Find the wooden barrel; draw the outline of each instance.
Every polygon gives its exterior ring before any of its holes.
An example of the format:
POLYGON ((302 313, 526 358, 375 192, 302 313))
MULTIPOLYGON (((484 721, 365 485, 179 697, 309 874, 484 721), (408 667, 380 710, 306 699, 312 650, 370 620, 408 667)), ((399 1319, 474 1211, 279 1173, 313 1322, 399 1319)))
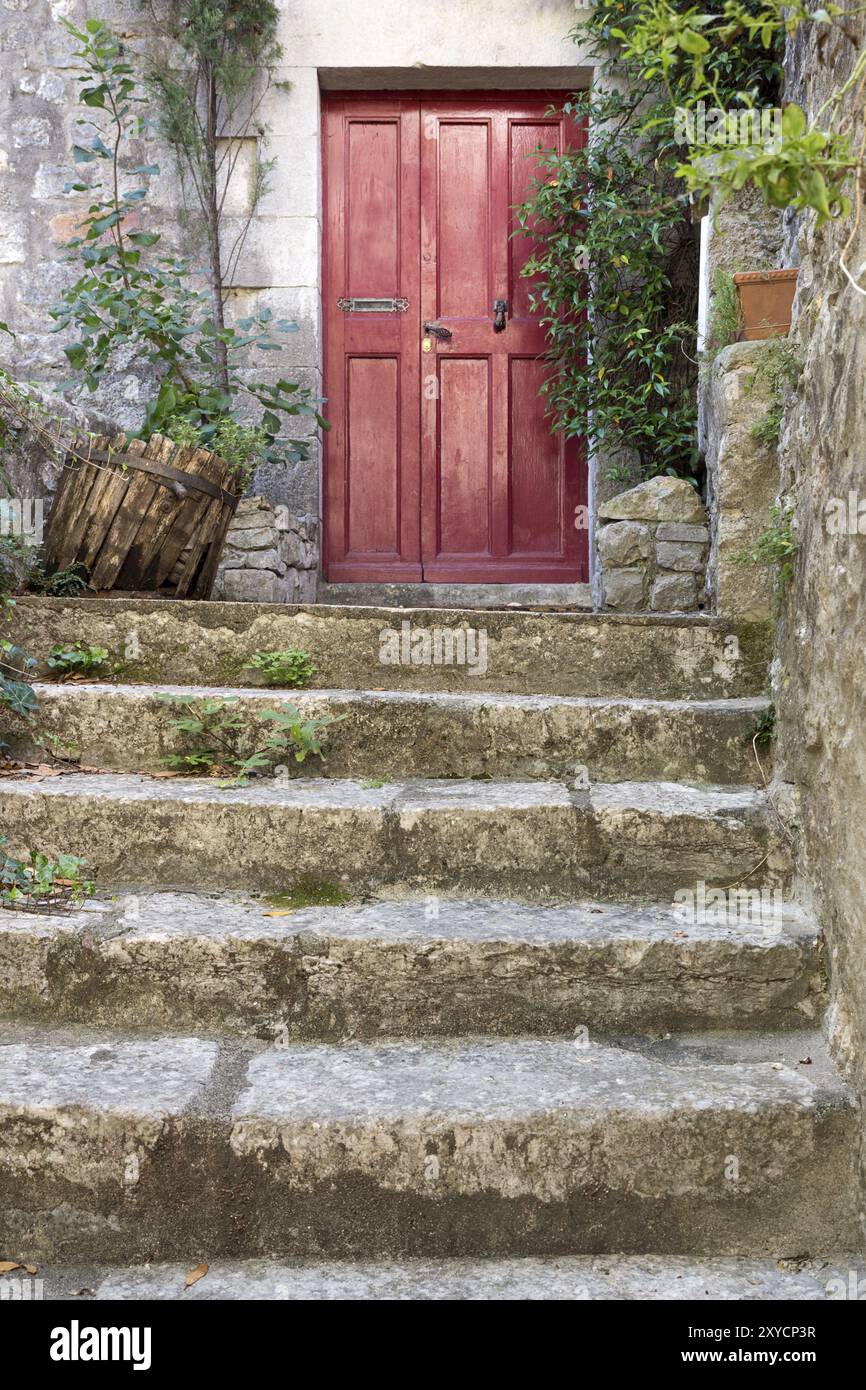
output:
POLYGON ((145 443, 139 439, 128 442, 123 433, 112 436, 95 436, 77 445, 67 458, 46 527, 44 565, 49 574, 77 563, 85 567, 93 590, 152 591, 176 597, 207 598, 211 592, 228 525, 239 498, 228 489, 229 471, 224 460, 209 450, 178 445, 158 434, 145 443), (184 559, 178 581, 170 580, 182 555, 184 559))

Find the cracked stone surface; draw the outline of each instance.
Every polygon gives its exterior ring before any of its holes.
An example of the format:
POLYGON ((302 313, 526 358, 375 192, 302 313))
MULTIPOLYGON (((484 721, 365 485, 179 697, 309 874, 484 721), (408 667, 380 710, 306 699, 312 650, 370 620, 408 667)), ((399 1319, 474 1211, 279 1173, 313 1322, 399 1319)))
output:
POLYGON ((824 986, 814 924, 793 904, 769 896, 727 900, 715 919, 687 921, 676 907, 587 904, 552 909, 510 902, 428 899, 326 908, 279 908, 258 899, 160 893, 124 895, 114 902, 95 902, 68 918, 0 911, 0 1009, 31 1017, 130 1026, 215 1026, 245 1035, 312 1040, 532 1033, 572 1035, 578 1022, 597 1031, 731 1025, 801 1027, 823 1008, 824 986))

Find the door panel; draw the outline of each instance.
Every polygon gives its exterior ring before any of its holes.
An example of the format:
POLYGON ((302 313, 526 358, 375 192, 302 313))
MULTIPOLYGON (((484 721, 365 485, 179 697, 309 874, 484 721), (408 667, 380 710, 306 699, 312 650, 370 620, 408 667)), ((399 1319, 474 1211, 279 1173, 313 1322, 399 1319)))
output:
POLYGON ((483 553, 487 538, 491 484, 490 396, 489 361, 485 359, 448 357, 442 360, 439 373, 441 410, 439 485, 437 509, 439 539, 442 548, 460 553, 483 553))
POLYGON ((419 103, 388 98, 374 102, 328 101, 324 113, 325 181, 325 412, 332 426, 326 436, 324 476, 324 543, 326 575, 333 581, 359 582, 420 581, 419 335, 418 190, 419 103), (336 301, 354 298, 407 299, 407 312, 345 312, 336 301))
POLYGON ((350 553, 398 556, 400 550, 398 469, 394 466, 399 457, 399 358, 383 357, 350 357, 347 362, 347 509, 350 553), (367 505, 367 499, 375 499, 375 506, 367 505), (360 489, 360 497, 354 497, 355 488, 360 489))
POLYGON ((420 579, 459 582, 573 582, 587 577, 587 532, 576 527, 576 509, 587 501, 583 443, 552 435, 544 413, 545 337, 529 307, 530 284, 519 274, 531 251, 527 238, 514 235, 513 205, 523 200, 537 170, 538 149, 561 149, 583 133, 551 112, 550 96, 509 97, 486 94, 476 97, 340 98, 326 104, 326 318, 328 415, 334 424, 325 444, 326 571, 330 580, 420 579), (409 299, 408 312, 383 314, 343 313, 335 303, 344 296, 394 296, 409 299), (493 331, 495 300, 507 301, 506 331, 493 331), (423 328, 429 321, 451 334, 440 339, 423 328))

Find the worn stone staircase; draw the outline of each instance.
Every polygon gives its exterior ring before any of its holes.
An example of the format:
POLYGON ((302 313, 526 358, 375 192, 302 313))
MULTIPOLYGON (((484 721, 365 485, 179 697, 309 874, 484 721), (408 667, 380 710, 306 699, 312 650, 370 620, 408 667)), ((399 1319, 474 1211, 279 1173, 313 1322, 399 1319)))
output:
POLYGON ((824 983, 815 925, 789 900, 789 849, 776 830, 750 740, 764 701, 765 634, 708 618, 604 619, 596 615, 24 599, 16 635, 36 652, 78 638, 128 653, 126 684, 42 687, 43 722, 100 772, 0 780, 0 822, 15 845, 83 853, 99 870, 102 901, 67 919, 0 912, 0 1258, 46 1262, 59 1297, 83 1264, 100 1297, 475 1298, 822 1298, 829 1269, 847 1267, 860 1245, 856 1105, 821 1041, 824 983), (171 743, 158 687, 236 694, 249 710, 290 702, 339 715, 326 765, 301 778, 226 789, 211 780, 157 777, 171 743), (485 666, 382 664, 382 631, 402 632, 484 628, 485 666), (272 692, 245 687, 241 667, 257 648, 306 647, 319 669, 314 692, 272 692), (689 920, 671 905, 704 886, 726 890, 725 910, 689 920), (211 1274, 184 1293, 183 1269, 207 1259, 211 1274), (737 889, 765 892, 759 911, 737 889))

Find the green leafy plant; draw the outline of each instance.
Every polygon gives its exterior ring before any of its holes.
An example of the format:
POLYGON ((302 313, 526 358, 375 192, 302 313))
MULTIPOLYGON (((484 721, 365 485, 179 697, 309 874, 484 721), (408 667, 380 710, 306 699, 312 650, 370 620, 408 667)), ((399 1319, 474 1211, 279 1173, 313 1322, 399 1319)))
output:
POLYGON ((794 531, 794 509, 790 505, 778 503, 770 508, 771 524, 756 538, 752 545, 739 552, 736 558, 739 563, 771 567, 776 570, 780 589, 784 591, 794 576, 796 556, 799 548, 799 542, 794 531))
MULTIPOLYGON (((8 637, 0 634, 0 711, 28 722, 32 720, 39 703, 31 682, 27 677, 28 673, 35 671, 37 661, 8 637)), ((11 619, 15 605, 14 601, 0 591, 0 627, 5 626, 11 619)), ((0 749, 5 748, 5 742, 0 739, 0 749)))
MULTIPOLYGON (((708 149, 693 146, 677 172, 691 193, 701 196, 713 192, 719 202, 748 183, 758 188, 771 206, 814 210, 818 225, 832 217, 848 215, 852 201, 844 190, 862 157, 851 145, 857 116, 844 116, 844 100, 852 91, 862 98, 862 80, 866 71, 866 50, 856 56, 847 79, 832 91, 810 120, 799 104, 788 103, 781 118, 781 136, 735 144, 721 143, 708 149)), ((720 88, 713 55, 734 43, 757 53, 779 50, 786 34, 792 38, 804 24, 837 25, 855 47, 857 42, 846 30, 847 11, 830 2, 812 11, 804 1, 762 0, 753 9, 739 0, 728 0, 720 7, 675 4, 673 0, 640 0, 631 7, 631 24, 612 31, 623 44, 625 60, 638 63, 645 80, 662 79, 672 106, 710 102, 720 109, 728 105, 730 93, 720 88)), ((738 105, 745 111, 757 109, 752 93, 738 91, 738 105)))
POLYGON ((195 699, 162 692, 159 697, 162 702, 179 710, 178 717, 170 721, 170 728, 182 736, 183 750, 166 756, 165 763, 172 770, 227 778, 225 785, 245 785, 250 776, 273 775, 276 768, 303 762, 310 756, 324 757, 320 739, 324 730, 344 717, 312 716, 307 718, 294 706, 286 705, 277 710, 263 710, 251 716, 239 709, 236 697, 203 697, 195 699))
POLYGON ((774 704, 770 704, 757 716, 753 728, 746 737, 746 741, 754 746, 763 745, 769 745, 775 736, 776 709, 774 704))
MULTIPOLYGON (((599 0, 573 34, 598 60, 604 80, 563 107, 576 121, 585 121, 590 133, 583 147, 561 154, 541 154, 541 173, 515 216, 519 233, 533 237, 532 251, 523 267, 533 303, 546 330, 552 372, 544 388, 552 427, 568 436, 583 436, 604 458, 615 481, 631 477, 635 461, 642 477, 663 473, 697 479, 701 466, 696 440, 696 363, 694 355, 698 245, 688 194, 676 172, 681 158, 669 92, 679 89, 676 73, 666 86, 660 71, 647 76, 644 59, 632 52, 633 9, 616 0, 599 0)), ((712 68, 719 86, 731 92, 748 85, 759 96, 771 91, 779 69, 774 55, 751 53, 744 44, 733 43, 712 55, 712 68)))
POLYGON ((797 385, 802 365, 802 361, 799 348, 793 340, 779 337, 769 340, 763 349, 747 388, 750 392, 759 384, 763 384, 768 388, 769 400, 765 414, 750 427, 750 436, 765 447, 772 447, 778 443, 785 406, 785 395, 797 385))
POLYGON ((256 651, 242 669, 260 671, 265 677, 268 685, 275 687, 301 687, 309 684, 316 672, 309 653, 303 650, 291 649, 271 651, 256 651))
POLYGON ((30 587, 47 596, 60 597, 76 597, 89 587, 89 569, 83 564, 77 561, 65 568, 47 574, 41 567, 37 567, 31 579, 30 587))
MULTIPOLYGON (((67 250, 81 272, 51 311, 58 332, 74 332, 76 338, 64 348, 74 374, 64 387, 96 391, 105 373, 130 353, 151 364, 159 384, 148 405, 140 438, 168 432, 168 421, 189 420, 197 442, 211 449, 222 427, 223 442, 230 438, 226 425, 259 409, 258 419, 250 422, 257 434, 243 436, 255 457, 281 463, 308 457, 309 443, 282 435, 284 419, 305 416, 325 426, 310 392, 289 380, 250 381, 249 353, 279 351, 282 337, 297 327, 264 308, 228 327, 215 313, 212 290, 198 286, 188 259, 158 253, 159 234, 141 227, 151 178, 160 172, 156 165, 128 167, 126 147, 146 129, 139 85, 116 37, 103 22, 91 18, 81 30, 63 21, 80 46, 76 55, 85 68, 79 80, 88 138, 73 148, 79 170, 104 166, 107 180, 84 182, 80 172, 64 191, 90 194, 93 200, 67 250)), ((252 460, 244 455, 233 479, 240 488, 248 478, 252 460)))
POLYGON ((87 860, 64 852, 55 858, 32 848, 25 859, 19 859, 9 853, 9 840, 5 834, 0 834, 0 906, 29 912, 48 913, 68 912, 95 894, 95 881, 83 874, 87 860))
POLYGON ((722 349, 737 341, 743 326, 743 320, 735 282, 731 274, 717 268, 713 277, 713 294, 706 355, 708 361, 712 361, 722 349))
POLYGON ((145 79, 157 110, 159 130, 172 149, 187 200, 198 209, 206 255, 213 319, 216 330, 214 349, 216 380, 224 394, 231 390, 227 343, 224 338, 226 301, 254 216, 267 189, 273 161, 261 158, 267 134, 261 114, 283 53, 277 39, 279 10, 273 0, 175 0, 169 8, 143 0, 158 26, 176 45, 162 61, 159 52, 150 57, 145 79), (239 168, 244 152, 253 148, 252 168, 244 168, 246 206, 242 215, 229 223, 225 213, 227 192, 239 168), (178 51, 186 61, 177 63, 178 51))
POLYGON ((46 660, 46 665, 51 673, 59 680, 90 677, 104 678, 116 672, 117 664, 112 665, 110 652, 103 647, 87 644, 79 639, 70 645, 58 644, 54 646, 46 660))
POLYGON ((222 417, 211 434, 206 431, 192 419, 173 414, 166 422, 165 431, 176 444, 194 447, 206 447, 217 453, 228 465, 238 492, 243 492, 251 480, 257 460, 263 455, 268 443, 267 433, 259 426, 244 425, 227 416, 222 417))

